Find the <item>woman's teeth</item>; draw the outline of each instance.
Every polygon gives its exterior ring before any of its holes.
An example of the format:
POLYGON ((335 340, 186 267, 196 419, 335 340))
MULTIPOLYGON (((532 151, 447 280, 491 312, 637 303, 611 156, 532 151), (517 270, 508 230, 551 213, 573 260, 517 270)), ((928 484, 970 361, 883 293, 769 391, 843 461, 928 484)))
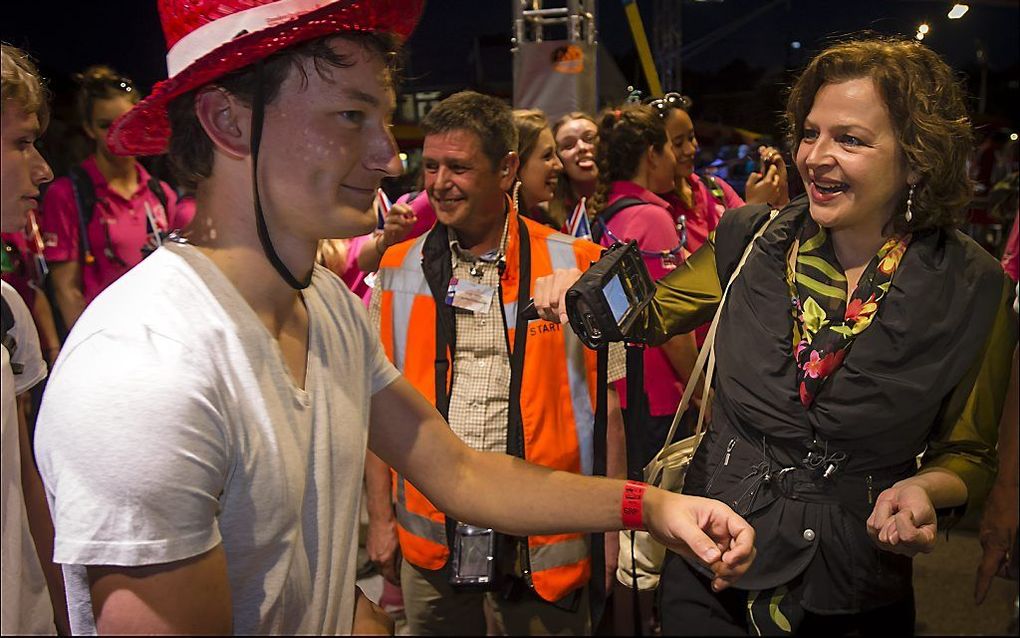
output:
POLYGON ((839 182, 828 184, 822 184, 818 182, 814 182, 814 186, 820 193, 827 194, 834 194, 842 192, 848 189, 849 185, 843 182, 839 182))

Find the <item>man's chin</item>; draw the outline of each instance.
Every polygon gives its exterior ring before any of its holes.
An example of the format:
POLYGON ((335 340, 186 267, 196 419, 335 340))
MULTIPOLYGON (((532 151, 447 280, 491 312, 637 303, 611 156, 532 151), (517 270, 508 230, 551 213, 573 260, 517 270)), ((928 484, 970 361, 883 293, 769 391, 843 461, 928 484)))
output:
POLYGON ((26 226, 28 219, 28 210, 22 210, 22 206, 6 206, 0 215, 2 218, 2 224, 0 224, 0 232, 9 233, 14 233, 21 232, 26 226))
POLYGON ((341 222, 335 231, 331 236, 325 238, 342 239, 357 237, 368 234, 374 231, 377 227, 377 217, 374 209, 362 210, 357 209, 347 206, 343 206, 340 214, 341 222))

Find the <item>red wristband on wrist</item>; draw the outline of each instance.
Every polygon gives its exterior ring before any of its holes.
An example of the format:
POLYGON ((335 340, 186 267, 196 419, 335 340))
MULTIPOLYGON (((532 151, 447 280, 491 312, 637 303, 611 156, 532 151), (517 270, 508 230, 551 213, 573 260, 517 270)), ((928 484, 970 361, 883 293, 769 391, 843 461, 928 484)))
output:
POLYGON ((643 517, 643 497, 647 488, 647 484, 634 481, 628 481, 624 488, 623 497, 621 505, 621 516, 623 525, 625 529, 636 530, 644 530, 643 517))

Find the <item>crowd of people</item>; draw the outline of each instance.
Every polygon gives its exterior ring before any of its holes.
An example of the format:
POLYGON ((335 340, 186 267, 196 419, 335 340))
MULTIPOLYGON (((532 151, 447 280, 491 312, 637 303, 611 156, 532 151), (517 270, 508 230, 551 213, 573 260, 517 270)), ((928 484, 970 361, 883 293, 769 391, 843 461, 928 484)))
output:
POLYGON ((46 87, 29 55, 3 44, 3 633, 392 633, 393 619, 355 586, 361 506, 368 512, 366 551, 413 635, 623 634, 637 627, 670 635, 913 633, 915 617, 910 562, 967 510, 985 508, 975 597, 983 599, 995 574, 1017 578, 1017 224, 1002 264, 959 230, 971 201, 972 136, 962 89, 947 63, 920 42, 868 36, 831 45, 812 60, 791 88, 786 114, 791 164, 775 145, 750 149, 736 189, 716 171, 695 173, 699 147, 690 98, 674 92, 554 117, 469 90, 447 97, 424 116, 420 187, 390 201, 380 183, 402 171, 391 129, 396 61, 424 8, 421 0, 303 4, 280 0, 229 9, 175 1, 160 3, 170 76, 143 99, 130 79, 103 65, 77 75, 76 117, 93 148, 88 158, 57 179, 37 149, 49 118, 46 87), (567 321, 564 293, 613 244, 632 241, 656 289, 627 338, 648 347, 587 349, 567 321), (680 494, 646 484, 644 473, 678 420, 680 437, 694 433, 700 415, 708 424, 680 494), (644 530, 668 549, 656 594, 631 595, 632 539, 620 530, 644 530), (137 158, 165 154, 176 187, 151 175, 137 158), (716 368, 708 381, 697 366, 709 350, 716 368), (684 394, 694 395, 690 410, 677 416, 684 394))

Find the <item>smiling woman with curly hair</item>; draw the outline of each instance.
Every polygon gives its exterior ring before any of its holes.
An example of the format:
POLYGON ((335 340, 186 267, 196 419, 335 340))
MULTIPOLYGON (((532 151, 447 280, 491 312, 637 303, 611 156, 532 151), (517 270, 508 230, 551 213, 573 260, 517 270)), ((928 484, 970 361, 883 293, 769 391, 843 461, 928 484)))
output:
MULTIPOLYGON (((713 239, 659 283, 634 339, 654 346, 711 318, 719 305, 722 284, 730 282, 715 341, 716 368, 711 423, 686 476, 684 493, 715 498, 728 504, 755 526, 757 558, 746 575, 730 591, 713 592, 704 566, 670 554, 661 579, 663 634, 733 635, 741 633, 817 635, 912 634, 914 621, 911 556, 933 550, 942 516, 981 506, 994 472, 994 445, 1018 325, 1010 313, 1012 289, 995 260, 953 225, 970 198, 965 167, 971 137, 962 90, 948 64, 919 42, 866 37, 833 45, 813 58, 790 92, 787 111, 796 165, 807 192, 778 211, 750 205, 724 214, 713 239), (746 267, 729 280, 746 248, 746 267)), ((557 295, 538 282, 535 295, 543 317, 557 295)))

